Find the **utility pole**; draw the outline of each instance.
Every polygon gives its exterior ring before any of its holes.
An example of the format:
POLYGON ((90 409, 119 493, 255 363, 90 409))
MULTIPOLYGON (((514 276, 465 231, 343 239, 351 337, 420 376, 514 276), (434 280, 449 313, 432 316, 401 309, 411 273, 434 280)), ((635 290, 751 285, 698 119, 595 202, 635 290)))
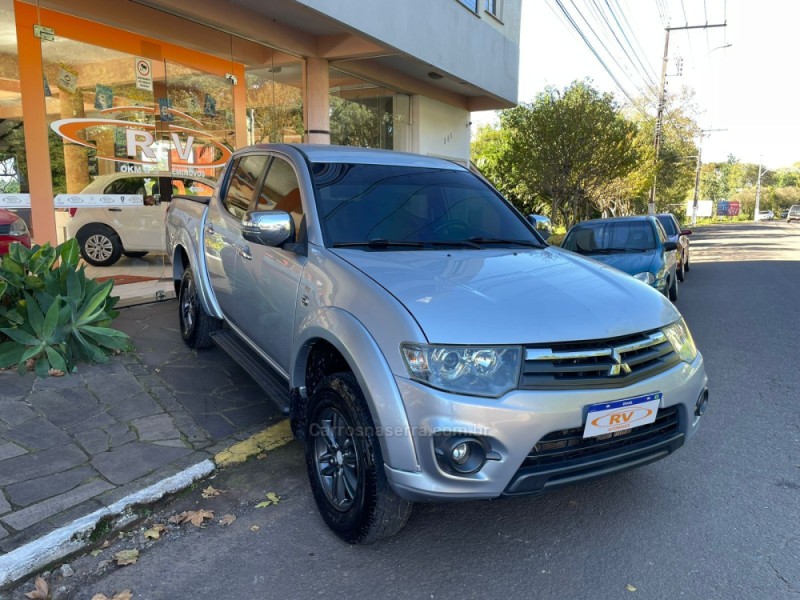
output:
POLYGON ((755 200, 754 217, 754 221, 757 222, 759 221, 760 202, 761 189, 761 185, 762 175, 768 170, 762 170, 762 162, 760 158, 759 166, 759 170, 758 174, 756 196, 755 200))
MULTIPOLYGON (((698 200, 700 179, 701 167, 702 164, 701 159, 702 145, 698 149, 694 192, 692 214, 692 226, 696 226, 697 222, 697 217, 699 198, 698 200)), ((702 133, 701 135, 701 145, 702 143, 702 133)))
POLYGON ((700 131, 700 143, 698 147, 697 162, 695 178, 695 182, 692 212, 692 225, 696 227, 699 199, 699 190, 702 161, 701 157, 702 155, 702 151, 703 137, 708 133, 714 132, 727 131, 727 129, 704 129, 700 131))
POLYGON ((709 24, 707 23, 703 25, 688 25, 677 27, 665 27, 665 41, 662 65, 662 70, 656 118, 654 140, 654 157, 655 169, 652 186, 650 192, 648 207, 648 214, 655 214, 656 196, 656 189, 658 161, 661 142, 665 101, 666 74, 669 58, 669 42, 670 32, 678 30, 705 29, 719 27, 725 27, 728 23, 709 24))

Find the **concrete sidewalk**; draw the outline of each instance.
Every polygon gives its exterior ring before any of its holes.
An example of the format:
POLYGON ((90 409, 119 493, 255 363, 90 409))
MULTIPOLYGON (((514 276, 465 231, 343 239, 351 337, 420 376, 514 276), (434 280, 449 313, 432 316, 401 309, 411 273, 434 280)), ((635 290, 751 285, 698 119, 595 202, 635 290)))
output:
POLYGON ((37 379, 31 374, 21 377, 14 372, 0 372, 0 558, 27 543, 213 457, 216 453, 282 417, 247 374, 217 348, 194 353, 183 344, 177 326, 177 306, 175 300, 124 309, 114 325, 131 336, 135 350, 104 365, 79 365, 79 373, 59 378, 37 379))

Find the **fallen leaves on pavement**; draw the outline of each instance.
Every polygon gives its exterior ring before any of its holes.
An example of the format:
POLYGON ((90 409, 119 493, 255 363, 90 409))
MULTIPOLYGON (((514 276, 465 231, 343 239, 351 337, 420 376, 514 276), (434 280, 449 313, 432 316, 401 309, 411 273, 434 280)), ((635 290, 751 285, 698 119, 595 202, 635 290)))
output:
POLYGON ((139 551, 135 549, 128 550, 123 550, 116 553, 113 558, 116 562, 118 566, 123 566, 133 564, 137 562, 139 555, 139 551))
POLYGON ((91 600, 131 600, 132 594, 130 590, 124 590, 114 595, 109 599, 105 594, 99 593, 94 595, 91 600))
POLYGON ((268 492, 266 495, 267 500, 261 502, 255 505, 256 508, 264 508, 273 505, 278 504, 280 500, 280 496, 279 496, 273 492, 268 492))
POLYGON ((49 596, 49 586, 47 582, 41 577, 36 577, 35 581, 34 583, 35 587, 34 591, 29 592, 25 593, 26 597, 32 600, 46 600, 49 596))
POLYGON ((161 532, 165 530, 166 526, 162 524, 154 524, 151 528, 144 531, 143 535, 145 538, 149 538, 155 540, 159 540, 161 532))
POLYGON ((636 592, 637 590, 638 589, 634 586, 630 584, 626 584, 626 590, 629 592, 636 592))
POLYGON ((235 515, 231 514, 226 514, 220 519, 219 524, 225 526, 232 524, 236 519, 237 518, 235 515))
POLYGON ((219 496, 222 490, 218 490, 213 487, 214 486, 210 486, 202 490, 201 494, 203 498, 207 499, 213 497, 219 496))
POLYGON ((260 526, 256 525, 254 525, 250 527, 250 529, 251 531, 256 532, 260 530, 260 526))
POLYGON ((197 527, 201 527, 203 523, 206 519, 214 519, 214 512, 203 509, 195 511, 185 511, 168 519, 169 523, 179 524, 188 522, 191 523, 197 527))
POLYGON ((103 551, 101 548, 99 548, 92 550, 90 553, 91 556, 96 557, 100 555, 103 551))

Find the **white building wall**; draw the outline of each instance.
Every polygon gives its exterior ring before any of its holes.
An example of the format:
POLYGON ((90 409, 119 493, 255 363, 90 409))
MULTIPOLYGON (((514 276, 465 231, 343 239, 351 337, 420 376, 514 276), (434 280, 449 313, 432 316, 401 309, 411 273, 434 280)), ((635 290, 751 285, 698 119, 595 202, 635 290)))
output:
POLYGON ((456 161, 467 166, 470 158, 470 112, 423 96, 413 96, 411 100, 412 104, 412 138, 409 150, 416 153, 440 157, 456 161))
POLYGON ((509 102, 517 103, 519 60, 519 26, 521 0, 502 0, 502 22, 487 14, 480 0, 477 15, 455 0, 354 0, 341 1, 321 0, 296 0, 297 2, 338 21, 402 52, 415 57, 452 76, 471 83, 509 102))

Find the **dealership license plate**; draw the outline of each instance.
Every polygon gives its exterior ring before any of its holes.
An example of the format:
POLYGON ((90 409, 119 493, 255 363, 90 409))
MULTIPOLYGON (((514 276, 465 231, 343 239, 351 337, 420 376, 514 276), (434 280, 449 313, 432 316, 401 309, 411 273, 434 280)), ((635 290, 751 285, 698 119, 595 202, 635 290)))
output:
POLYGON ((587 438, 624 432, 636 427, 652 423, 655 421, 658 408, 662 398, 662 393, 657 392, 648 395, 611 402, 596 404, 589 407, 583 438, 587 438))

